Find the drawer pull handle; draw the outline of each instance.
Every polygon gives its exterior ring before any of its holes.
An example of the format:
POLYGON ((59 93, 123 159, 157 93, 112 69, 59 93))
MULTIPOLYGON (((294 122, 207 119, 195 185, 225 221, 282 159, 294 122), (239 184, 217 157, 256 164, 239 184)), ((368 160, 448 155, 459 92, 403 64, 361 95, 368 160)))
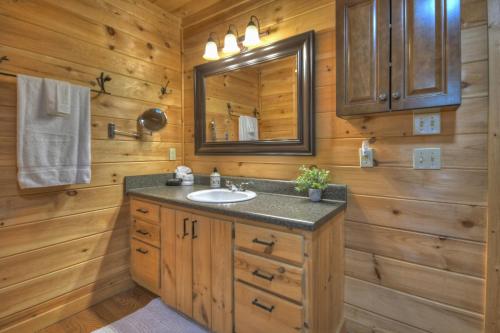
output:
POLYGON ((145 236, 149 234, 150 233, 146 231, 141 229, 139 229, 135 231, 140 234, 145 236))
POLYGON ((193 220, 192 223, 192 239, 195 239, 199 237, 195 234, 195 226, 198 221, 197 220, 193 220))
POLYGON ((189 220, 189 218, 184 218, 183 223, 183 233, 182 238, 184 238, 190 234, 187 231, 187 223, 189 220))
POLYGON ((137 248, 136 251, 142 254, 146 254, 150 251, 141 248, 137 248))
POLYGON ((264 245, 269 247, 273 247, 275 244, 275 242, 273 241, 269 242, 260 240, 258 238, 254 238, 252 242, 257 244, 264 245))
POLYGON ((136 211, 141 213, 146 214, 150 211, 149 210, 144 208, 140 208, 136 209, 136 211))
POLYGON ((275 306, 273 305, 269 307, 260 303, 259 302, 257 298, 255 298, 252 302, 252 304, 267 311, 271 313, 275 308, 275 306))
POLYGON ((274 279, 274 275, 260 272, 259 269, 256 269, 256 270, 252 272, 252 275, 266 280, 271 281, 274 279))

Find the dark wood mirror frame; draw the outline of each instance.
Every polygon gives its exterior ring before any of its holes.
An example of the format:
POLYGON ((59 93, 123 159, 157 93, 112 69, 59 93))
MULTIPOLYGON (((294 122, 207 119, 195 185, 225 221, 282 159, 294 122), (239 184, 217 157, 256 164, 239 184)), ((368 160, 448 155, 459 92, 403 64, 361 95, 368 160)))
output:
POLYGON ((201 155, 315 155, 315 138, 314 113, 315 103, 314 90, 315 61, 314 30, 288 38, 260 48, 253 49, 235 56, 197 66, 194 69, 195 144, 195 154, 201 155), (294 55, 297 57, 297 93, 298 139, 289 140, 268 140, 241 142, 234 141, 220 142, 206 142, 205 77, 232 71, 242 68, 294 55))

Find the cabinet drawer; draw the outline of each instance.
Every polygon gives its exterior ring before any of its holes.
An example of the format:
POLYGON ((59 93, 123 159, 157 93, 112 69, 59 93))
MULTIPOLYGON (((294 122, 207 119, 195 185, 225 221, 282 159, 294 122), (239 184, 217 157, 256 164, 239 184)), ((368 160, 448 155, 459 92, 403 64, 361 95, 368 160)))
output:
POLYGON ((157 294, 159 293, 160 285, 160 256, 159 249, 138 240, 132 238, 131 243, 131 273, 134 280, 144 287, 157 294))
POLYGON ((160 226, 146 222, 134 218, 132 225, 132 237, 145 242, 151 245, 156 247, 160 247, 160 226))
POLYGON ((133 199, 131 201, 131 215, 140 219, 149 221, 155 223, 159 223, 160 219, 160 206, 155 204, 133 199))
POLYGON ((236 282, 235 297, 235 327, 237 333, 264 333, 275 332, 286 333, 291 332, 295 333, 303 331, 303 307, 246 285, 241 282, 236 282))
POLYGON ((302 264, 303 260, 303 237, 299 235, 277 231, 265 228, 258 227, 237 223, 235 227, 235 243, 237 247, 239 247, 275 257, 279 259, 283 259, 302 264))
POLYGON ((303 295, 302 291, 303 279, 303 269, 259 256, 250 254, 240 251, 235 251, 235 264, 234 266, 236 278, 251 284, 294 300, 298 302, 302 302, 303 295))

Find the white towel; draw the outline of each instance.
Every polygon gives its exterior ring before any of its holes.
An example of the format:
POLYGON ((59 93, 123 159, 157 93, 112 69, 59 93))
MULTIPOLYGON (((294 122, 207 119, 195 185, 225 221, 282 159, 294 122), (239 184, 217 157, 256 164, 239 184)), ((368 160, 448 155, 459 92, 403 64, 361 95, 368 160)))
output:
POLYGON ((50 79, 43 79, 44 96, 46 107, 46 111, 49 115, 56 116, 66 116, 70 114, 71 108, 71 86, 68 82, 54 80, 50 79))
POLYGON ((84 183, 90 183, 91 171, 91 158, 90 97, 90 92, 89 88, 70 85, 70 113, 64 117, 55 117, 47 114, 43 85, 43 79, 26 76, 18 74, 18 116, 17 143, 18 181, 21 188, 29 188, 84 183))
POLYGON ((239 119, 239 141, 255 141, 259 139, 258 128, 258 119, 254 117, 244 116, 240 116, 239 119))

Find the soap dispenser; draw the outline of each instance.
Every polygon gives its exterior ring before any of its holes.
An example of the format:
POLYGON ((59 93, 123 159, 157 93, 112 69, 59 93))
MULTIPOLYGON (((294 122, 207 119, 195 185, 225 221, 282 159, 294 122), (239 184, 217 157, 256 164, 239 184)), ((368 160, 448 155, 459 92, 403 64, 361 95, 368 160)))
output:
POLYGON ((218 168, 214 168, 212 173, 210 176, 210 187, 213 188, 220 188, 221 184, 221 178, 220 174, 217 169, 218 168))

